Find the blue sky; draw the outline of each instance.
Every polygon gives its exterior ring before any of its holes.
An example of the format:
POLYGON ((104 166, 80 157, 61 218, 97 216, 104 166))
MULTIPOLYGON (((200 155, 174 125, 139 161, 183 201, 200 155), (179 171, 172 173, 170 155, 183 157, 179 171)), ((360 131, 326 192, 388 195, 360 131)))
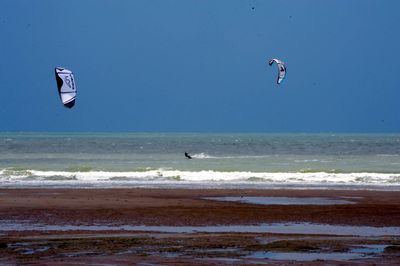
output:
POLYGON ((399 70, 400 52, 400 0, 354 0, 284 0, 280 1, 232 0, 146 0, 140 1, 104 0, 38 1, 0 0, 0 86, 2 93, 0 109, 0 131, 136 131, 211 132, 400 132, 400 74, 399 70), (54 66, 64 66, 74 71, 78 92, 76 106, 70 110, 62 106, 58 97, 54 73, 54 66), (280 86, 275 85, 277 69, 266 64, 269 58, 279 58, 287 63, 288 76, 280 86))

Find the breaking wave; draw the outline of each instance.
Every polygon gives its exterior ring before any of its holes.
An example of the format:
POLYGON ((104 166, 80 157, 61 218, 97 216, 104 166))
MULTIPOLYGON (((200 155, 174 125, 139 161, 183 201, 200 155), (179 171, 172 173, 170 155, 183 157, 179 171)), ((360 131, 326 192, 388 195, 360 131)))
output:
POLYGON ((149 170, 139 169, 139 171, 89 171, 86 169, 80 169, 84 171, 54 171, 10 169, 0 169, 0 186, 25 185, 29 186, 33 184, 50 185, 55 182, 73 185, 78 185, 83 183, 107 186, 108 183, 125 185, 146 184, 150 185, 157 182, 170 183, 174 183, 178 182, 198 184, 216 184, 220 185, 239 184, 265 184, 266 186, 277 185, 299 185, 304 186, 311 185, 344 186, 387 186, 400 185, 400 173, 371 173, 367 172, 359 173, 319 172, 313 171, 291 172, 254 172, 236 171, 228 172, 207 170, 197 171, 186 171, 166 169, 153 169, 149 170))

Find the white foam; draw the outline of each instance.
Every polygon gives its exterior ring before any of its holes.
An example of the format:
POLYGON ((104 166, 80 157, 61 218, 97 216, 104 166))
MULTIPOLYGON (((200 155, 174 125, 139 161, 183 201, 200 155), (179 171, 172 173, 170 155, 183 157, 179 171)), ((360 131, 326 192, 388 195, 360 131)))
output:
POLYGON ((190 171, 172 170, 167 168, 155 170, 118 172, 119 171, 89 171, 85 172, 65 171, 52 171, 32 170, 12 171, 5 169, 0 169, 0 187, 5 180, 9 183, 16 182, 31 182, 35 181, 58 182, 66 181, 71 182, 85 182, 110 181, 117 182, 120 180, 125 182, 152 182, 157 181, 190 182, 199 183, 203 182, 212 183, 254 183, 256 182, 268 184, 293 185, 360 185, 387 186, 400 185, 400 174, 396 173, 338 173, 316 172, 307 173, 297 172, 258 172, 236 171, 228 172, 207 170, 199 171, 190 171))
POLYGON ((199 153, 191 155, 193 158, 200 159, 255 159, 260 158, 258 159, 265 158, 269 158, 273 156, 269 155, 249 155, 231 156, 215 156, 204 153, 199 153))
POLYGON ((207 154, 203 153, 199 153, 197 154, 190 155, 194 158, 201 159, 213 158, 217 158, 215 156, 211 156, 207 154))

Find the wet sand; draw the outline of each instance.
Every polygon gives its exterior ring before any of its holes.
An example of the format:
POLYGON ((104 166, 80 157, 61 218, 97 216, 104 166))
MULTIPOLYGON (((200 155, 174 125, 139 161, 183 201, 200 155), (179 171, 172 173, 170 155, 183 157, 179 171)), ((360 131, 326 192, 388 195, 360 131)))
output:
MULTIPOLYGON (((81 226, 116 226, 120 225, 177 226, 254 225, 269 223, 302 223, 357 226, 390 227, 400 227, 400 192, 382 191, 318 190, 228 190, 216 189, 200 190, 178 189, 0 189, 0 221, 17 224, 40 224, 45 227, 40 230, 2 230, 0 224, 0 264, 24 263, 62 265, 67 264, 92 264, 101 263, 149 265, 153 264, 162 265, 191 264, 191 265, 276 264, 298 263, 302 252, 306 254, 327 253, 326 260, 334 264, 380 263, 389 265, 400 263, 400 237, 392 235, 372 236, 327 235, 249 232, 227 232, 223 233, 209 232, 174 233, 119 230, 76 230, 81 226), (299 197, 304 198, 317 197, 349 201, 353 204, 321 205, 265 205, 204 199, 208 197, 228 197, 299 197), (363 252, 347 256, 361 245, 379 245, 383 248, 378 252, 363 252), (71 230, 46 230, 46 225, 59 226, 78 226, 71 230), (278 260, 289 252, 296 252, 293 260, 278 260), (267 259, 263 252, 278 252, 277 259, 267 259)), ((324 265, 323 261, 317 255, 317 259, 306 264, 324 265)))

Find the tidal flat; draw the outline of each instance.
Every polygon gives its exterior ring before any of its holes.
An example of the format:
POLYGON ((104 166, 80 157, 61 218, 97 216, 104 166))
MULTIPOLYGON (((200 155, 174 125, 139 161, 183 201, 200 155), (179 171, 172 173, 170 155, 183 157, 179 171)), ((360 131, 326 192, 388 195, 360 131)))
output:
POLYGON ((309 190, 270 190, 218 189, 199 190, 179 189, 1 189, 0 194, 0 265, 41 264, 64 265, 102 264, 173 265, 177 264, 204 265, 248 265, 267 264, 272 265, 305 263, 312 265, 367 264, 397 264, 400 260, 400 205, 400 192, 393 191, 309 190), (306 204, 255 204, 244 202, 206 200, 212 197, 237 197, 302 198, 306 204), (333 201, 329 205, 307 204, 307 198, 333 201), (263 231, 261 225, 270 229, 279 228, 287 231, 263 231), (351 201, 351 204, 342 204, 341 200, 351 201), (318 232, 317 228, 331 229, 318 232))

